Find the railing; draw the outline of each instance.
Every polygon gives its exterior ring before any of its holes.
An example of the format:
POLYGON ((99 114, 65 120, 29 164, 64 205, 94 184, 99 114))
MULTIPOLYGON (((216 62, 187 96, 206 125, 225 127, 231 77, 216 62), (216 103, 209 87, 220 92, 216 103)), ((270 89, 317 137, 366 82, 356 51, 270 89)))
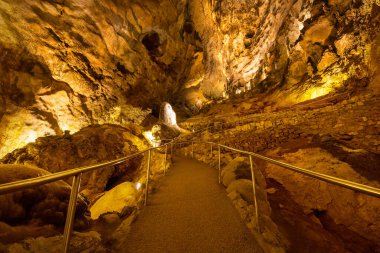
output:
POLYGON ((222 148, 242 154, 249 156, 252 181, 253 194, 254 198, 255 215, 255 219, 257 226, 258 231, 260 231, 258 209, 256 193, 255 176, 253 168, 254 164, 257 167, 252 158, 254 157, 259 159, 282 167, 293 171, 310 177, 346 188, 354 191, 364 193, 364 194, 380 198, 380 189, 362 184, 317 172, 301 168, 293 165, 260 155, 255 153, 242 150, 213 142, 199 141, 184 141, 180 142, 176 142, 175 145, 182 144, 191 144, 191 155, 194 159, 194 144, 197 143, 210 144, 211 156, 213 152, 213 146, 218 146, 218 173, 219 185, 221 182, 221 150, 222 148))
POLYGON ((63 237, 63 251, 64 253, 68 252, 68 248, 73 226, 76 208, 76 204, 80 187, 81 175, 84 173, 96 170, 107 168, 111 166, 117 165, 142 154, 148 153, 148 157, 146 175, 145 191, 144 206, 147 202, 151 159, 151 151, 165 147, 164 175, 166 172, 168 145, 171 145, 171 154, 173 154, 173 141, 164 144, 158 147, 153 147, 122 158, 99 164, 64 171, 48 175, 8 183, 0 185, 0 195, 10 193, 28 188, 46 184, 67 178, 72 176, 74 177, 71 190, 63 237))
POLYGON ((255 174, 253 168, 255 164, 252 158, 257 158, 280 166, 298 173, 349 189, 379 198, 380 198, 380 189, 320 173, 308 170, 279 161, 254 153, 234 148, 213 142, 199 141, 179 141, 173 140, 158 147, 153 147, 122 158, 99 164, 65 171, 30 179, 18 181, 0 185, 0 194, 5 194, 28 188, 53 182, 73 176, 74 178, 71 191, 64 231, 64 238, 63 253, 67 252, 71 235, 80 185, 81 175, 87 172, 105 168, 119 164, 142 154, 148 153, 146 176, 144 206, 147 202, 151 159, 151 151, 165 147, 164 175, 166 173, 166 169, 168 149, 169 144, 171 149, 171 154, 173 157, 174 145, 191 144, 191 154, 194 159, 194 143, 210 144, 211 155, 213 152, 213 147, 217 145, 218 151, 218 180, 221 184, 221 149, 225 149, 249 156, 252 181, 252 187, 254 199, 255 215, 255 219, 258 231, 260 231, 259 217, 255 181, 255 174))

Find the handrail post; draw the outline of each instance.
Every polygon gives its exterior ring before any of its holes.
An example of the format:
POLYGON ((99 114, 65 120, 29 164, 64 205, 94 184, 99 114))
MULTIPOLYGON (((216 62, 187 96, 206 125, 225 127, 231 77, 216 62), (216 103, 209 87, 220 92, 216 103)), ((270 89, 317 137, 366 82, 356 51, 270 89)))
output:
POLYGON ((146 181, 145 194, 145 198, 144 205, 146 206, 147 203, 148 191, 149 178, 150 170, 151 154, 151 149, 149 149, 148 152, 148 159, 147 168, 146 181))
POLYGON ((218 163, 218 180, 220 185, 221 181, 221 149, 219 144, 218 147, 218 155, 219 153, 218 160, 219 160, 218 163))
POLYGON ((173 141, 171 144, 171 162, 173 162, 173 141))
POLYGON ((192 142, 192 158, 194 158, 194 142, 192 142))
POLYGON ((63 252, 66 253, 68 252, 69 243, 71 234, 72 233, 73 225, 75 217, 76 205, 78 195, 80 187, 81 175, 83 173, 79 173, 73 177, 72 187, 71 190, 69 202, 64 231, 63 240, 64 238, 63 252))
POLYGON ((213 148, 213 144, 211 142, 211 149, 210 147, 211 151, 211 156, 212 158, 213 148))
POLYGON ((166 174, 166 170, 167 160, 167 153, 168 145, 165 145, 165 155, 164 170, 164 176, 166 174))
POLYGON ((250 162, 250 166, 252 179, 252 183, 254 199, 255 213, 255 218, 257 226, 257 230, 260 232, 259 220, 258 207, 257 201, 256 188, 255 176, 253 168, 253 162, 252 157, 253 156, 249 155, 250 162))

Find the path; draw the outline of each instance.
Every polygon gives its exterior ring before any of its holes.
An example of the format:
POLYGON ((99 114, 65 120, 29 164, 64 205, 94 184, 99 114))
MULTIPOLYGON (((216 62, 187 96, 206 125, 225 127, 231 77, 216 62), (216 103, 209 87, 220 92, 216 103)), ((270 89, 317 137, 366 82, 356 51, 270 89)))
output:
POLYGON ((148 204, 139 215, 136 221, 132 224, 132 228, 121 248, 123 252, 137 252, 147 253, 162 252, 197 253, 224 252, 228 253, 239 252, 262 252, 226 194, 224 187, 217 183, 217 171, 200 162, 184 158, 177 158, 166 176, 162 178, 157 191, 149 196, 148 204))

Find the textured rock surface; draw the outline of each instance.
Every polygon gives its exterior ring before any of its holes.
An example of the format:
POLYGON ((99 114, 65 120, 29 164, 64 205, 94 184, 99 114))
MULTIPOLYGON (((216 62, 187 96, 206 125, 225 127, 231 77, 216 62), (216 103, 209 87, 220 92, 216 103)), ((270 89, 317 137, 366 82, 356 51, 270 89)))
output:
MULTIPOLYGON (((21 224, 31 222, 43 224, 47 224, 64 225, 71 188, 68 184, 62 181, 58 181, 30 189, 27 189, 8 194, 0 195, 0 220, 10 224, 21 224)), ((22 165, 0 165, 0 184, 36 177, 44 175, 51 174, 47 171, 34 167, 22 165)), ((87 204, 80 196, 77 203, 77 217, 83 217, 84 213, 87 209, 87 204)), ((3 233, 7 231, 2 231, 3 233)))
MULTIPOLYGON (((273 178, 284 186, 288 190, 295 201, 304 208, 304 213, 313 213, 316 209, 320 212, 324 212, 332 218, 336 224, 342 224, 361 235, 363 237, 371 240, 374 242, 379 242, 380 228, 378 224, 372 222, 380 219, 380 200, 376 198, 362 194, 358 194, 352 191, 323 182, 295 173, 279 168, 274 165, 268 165, 266 170, 269 178, 273 178)), ((355 171, 346 163, 340 161, 324 150, 318 149, 304 149, 293 153, 284 154, 283 157, 286 162, 309 170, 318 172, 378 188, 380 187, 380 183, 368 180, 355 171)))
MULTIPOLYGON (((53 237, 42 237, 27 239, 20 243, 11 244, 6 247, 6 252, 13 253, 28 253, 51 252, 58 252, 62 251, 62 244, 63 236, 55 236, 53 237)), ((101 241, 100 234, 94 231, 83 233, 74 232, 71 238, 69 249, 69 251, 74 253, 85 252, 106 252, 105 248, 101 245, 101 241)))
POLYGON ((135 205, 137 193, 136 187, 135 183, 128 182, 124 182, 116 186, 108 191, 93 204, 90 209, 92 219, 98 219, 100 215, 107 213, 121 213, 123 210, 125 208, 132 205, 135 205))
POLYGON ((193 36, 184 28, 186 16, 186 4, 184 0, 172 1, 101 1, 31 1, 1 1, 0 6, 0 92, 0 117, 1 123, 0 156, 33 140, 38 137, 48 134, 61 134, 64 130, 76 131, 90 124, 135 122, 140 123, 149 112, 146 108, 170 99, 179 88, 179 82, 186 70, 187 64, 191 62, 195 47, 193 36))
MULTIPOLYGON (((139 127, 132 125, 128 129, 120 126, 104 124, 106 125, 96 125, 85 128, 78 132, 72 135, 44 137, 39 138, 35 143, 30 143, 26 147, 14 151, 3 158, 1 162, 5 163, 30 164, 37 166, 53 173, 61 171, 99 163, 122 157, 131 154, 147 147, 145 143, 142 139, 141 130, 139 127)), ((140 165, 142 160, 142 155, 119 165, 109 168, 86 173, 82 177, 81 185, 83 194, 90 197, 94 194, 99 193, 104 191, 107 185, 111 186, 116 179, 122 179, 132 181, 136 175, 136 172, 140 165)))
POLYGON ((190 10, 196 29, 199 33, 202 40, 204 51, 208 53, 204 56, 205 76, 199 87, 206 95, 219 97, 229 95, 242 94, 252 92, 261 92, 282 86, 281 92, 274 94, 284 99, 281 103, 292 103, 313 98, 302 96, 310 87, 319 87, 324 89, 323 95, 338 89, 355 89, 363 82, 375 91, 379 88, 378 82, 371 81, 377 78, 378 68, 377 60, 379 12, 379 3, 372 0, 358 1, 311 1, 307 0, 289 1, 281 0, 259 1, 208 1, 192 0, 190 4, 190 10), (326 57, 321 57, 329 52, 338 55, 326 65, 326 57))
POLYGON ((270 99, 282 104, 289 104, 310 99, 337 90, 351 91, 365 86, 379 93, 379 3, 374 0, 328 1, 307 0, 233 1, 171 0, 157 1, 92 1, 7 1, 0 3, 0 29, 2 33, 0 40, 0 118, 1 122, 0 157, 42 136, 63 133, 66 129, 74 132, 90 124, 103 123, 113 123, 122 124, 129 121, 140 123, 152 109, 163 101, 176 102, 185 106, 190 113, 196 113, 212 98, 251 95, 275 89, 270 99))

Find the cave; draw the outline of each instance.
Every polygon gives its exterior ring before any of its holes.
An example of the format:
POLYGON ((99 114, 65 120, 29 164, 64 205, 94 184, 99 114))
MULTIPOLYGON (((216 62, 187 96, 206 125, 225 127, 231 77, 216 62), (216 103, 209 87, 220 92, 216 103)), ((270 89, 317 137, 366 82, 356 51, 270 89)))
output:
POLYGON ((265 0, 205 0, 83 1, 3 0, 0 6, 0 252, 199 252, 380 253, 380 2, 373 0, 265 0))

